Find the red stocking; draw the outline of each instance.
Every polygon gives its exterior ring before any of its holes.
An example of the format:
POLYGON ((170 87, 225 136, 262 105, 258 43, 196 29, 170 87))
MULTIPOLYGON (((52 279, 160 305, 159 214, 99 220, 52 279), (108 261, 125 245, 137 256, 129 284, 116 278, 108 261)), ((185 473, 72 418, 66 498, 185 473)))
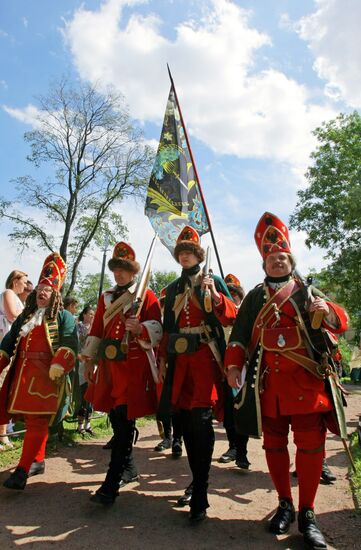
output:
POLYGON ((48 437, 48 430, 50 417, 46 415, 25 415, 25 427, 26 429, 21 457, 18 466, 24 468, 28 472, 33 461, 36 460, 40 461, 44 459, 46 442, 48 437))

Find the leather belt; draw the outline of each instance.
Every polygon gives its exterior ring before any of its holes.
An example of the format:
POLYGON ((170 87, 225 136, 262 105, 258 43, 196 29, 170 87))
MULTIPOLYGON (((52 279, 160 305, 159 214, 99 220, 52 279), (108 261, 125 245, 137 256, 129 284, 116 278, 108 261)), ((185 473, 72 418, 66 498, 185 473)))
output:
POLYGON ((45 352, 37 351, 39 352, 33 351, 20 351, 18 355, 18 356, 22 358, 35 359, 51 359, 53 355, 49 352, 45 352))
POLYGON ((179 332, 183 334, 196 334, 200 336, 200 342, 203 343, 208 343, 210 339, 208 335, 211 330, 211 328, 205 325, 199 325, 201 326, 190 327, 192 326, 181 327, 179 328, 179 332))

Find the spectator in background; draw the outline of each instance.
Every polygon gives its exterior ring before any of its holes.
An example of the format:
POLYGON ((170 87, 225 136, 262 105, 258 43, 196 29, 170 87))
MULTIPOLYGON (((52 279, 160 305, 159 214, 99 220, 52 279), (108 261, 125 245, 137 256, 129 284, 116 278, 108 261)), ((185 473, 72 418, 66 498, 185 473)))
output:
MULTIPOLYGON (((25 290, 27 283, 27 274, 18 270, 13 270, 7 278, 5 285, 5 291, 0 294, 0 343, 5 335, 9 332, 12 324, 24 308, 24 306, 20 296, 25 290)), ((2 424, 0 427, 0 451, 12 446, 12 445, 7 434, 7 428, 8 424, 2 424)), ((1 388, 6 372, 0 377, 0 388, 1 388)))
POLYGON ((80 406, 77 413, 78 419, 78 426, 77 431, 81 434, 88 433, 93 436, 90 422, 92 411, 92 405, 83 398, 88 385, 85 376, 85 367, 83 362, 80 358, 87 337, 92 325, 95 313, 94 309, 89 305, 84 307, 79 316, 79 321, 77 325, 79 344, 79 358, 77 372, 78 376, 75 385, 78 386, 79 402, 80 406))
POLYGON ((78 300, 75 297, 71 296, 66 296, 63 301, 64 309, 68 311, 74 316, 76 316, 78 304, 79 304, 78 300))
POLYGON ((26 286, 23 292, 19 294, 19 297, 25 307, 25 303, 27 298, 31 293, 34 289, 34 287, 33 283, 29 280, 27 280, 26 286))

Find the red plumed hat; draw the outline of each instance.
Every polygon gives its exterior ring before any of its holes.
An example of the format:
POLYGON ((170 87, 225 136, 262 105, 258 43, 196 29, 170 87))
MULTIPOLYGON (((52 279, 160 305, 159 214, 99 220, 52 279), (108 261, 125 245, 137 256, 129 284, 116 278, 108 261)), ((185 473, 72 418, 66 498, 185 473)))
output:
POLYGON ((284 252, 291 255, 289 235, 287 226, 278 217, 271 213, 265 212, 260 219, 257 225, 254 236, 258 248, 264 260, 270 253, 280 252, 284 252))
POLYGON ((228 274, 225 278, 224 280, 226 284, 226 285, 241 286, 241 284, 239 280, 236 276, 232 274, 228 274))
POLYGON ((245 293, 243 288, 241 285, 240 281, 236 276, 232 274, 228 274, 225 278, 224 280, 229 290, 234 292, 237 293, 241 300, 243 300, 245 293))
POLYGON ((47 285, 53 288, 55 290, 59 292, 64 282, 67 270, 66 264, 61 256, 57 253, 52 253, 45 259, 41 273, 39 279, 38 284, 42 284, 47 285))
POLYGON ((174 257, 178 262, 179 253, 182 251, 187 250, 195 254, 201 263, 204 259, 204 251, 200 244, 200 237, 197 231, 193 227, 189 226, 185 226, 180 233, 177 239, 176 244, 174 251, 174 257))
POLYGON ((121 268, 131 272, 138 273, 140 269, 140 266, 136 259, 135 253, 132 247, 128 244, 124 242, 120 242, 115 245, 112 257, 109 261, 108 264, 109 269, 112 271, 116 268, 121 268))

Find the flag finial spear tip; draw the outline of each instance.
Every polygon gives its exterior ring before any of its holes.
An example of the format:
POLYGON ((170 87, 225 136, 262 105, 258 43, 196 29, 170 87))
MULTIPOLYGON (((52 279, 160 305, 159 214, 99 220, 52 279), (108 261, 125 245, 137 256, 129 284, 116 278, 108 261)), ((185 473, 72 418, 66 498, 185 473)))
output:
POLYGON ((169 76, 172 86, 174 86, 173 78, 170 70, 170 67, 167 61, 167 68, 169 76))

